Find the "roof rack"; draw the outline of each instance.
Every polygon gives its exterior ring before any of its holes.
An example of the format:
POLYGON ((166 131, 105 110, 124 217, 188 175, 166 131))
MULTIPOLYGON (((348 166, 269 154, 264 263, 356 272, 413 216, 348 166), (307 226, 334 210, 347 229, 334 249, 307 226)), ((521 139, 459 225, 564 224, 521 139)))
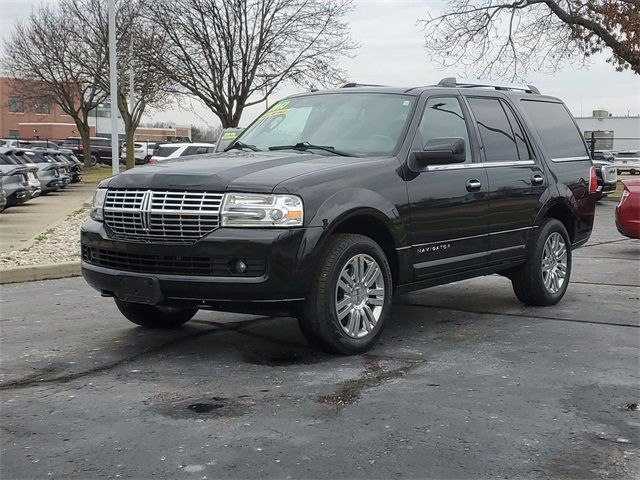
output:
POLYGON ((345 88, 364 87, 386 87, 386 85, 372 84, 349 83, 348 83, 347 83, 343 85, 339 88, 345 88))
POLYGON ((436 85, 440 87, 461 88, 493 88, 496 90, 515 90, 535 94, 540 94, 540 91, 534 85, 515 84, 500 82, 473 80, 465 80, 457 81, 456 77, 445 77, 436 85))

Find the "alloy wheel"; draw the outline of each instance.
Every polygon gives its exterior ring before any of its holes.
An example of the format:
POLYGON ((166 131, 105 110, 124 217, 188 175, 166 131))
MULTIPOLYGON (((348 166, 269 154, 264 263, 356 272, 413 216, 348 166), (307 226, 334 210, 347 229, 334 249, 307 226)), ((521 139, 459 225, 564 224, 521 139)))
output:
POLYGON ((561 234, 557 232, 553 232, 547 239, 544 245, 542 259, 542 272, 543 282, 545 287, 549 293, 554 294, 558 293, 562 288, 565 282, 567 273, 567 264, 568 260, 567 253, 567 248, 564 239, 561 234))
POLYGON ((382 270, 376 260, 367 254, 359 254, 352 257, 344 266, 338 278, 335 296, 335 307, 338 320, 344 332, 351 338, 363 338, 373 331, 381 316, 385 300, 385 288, 382 270))

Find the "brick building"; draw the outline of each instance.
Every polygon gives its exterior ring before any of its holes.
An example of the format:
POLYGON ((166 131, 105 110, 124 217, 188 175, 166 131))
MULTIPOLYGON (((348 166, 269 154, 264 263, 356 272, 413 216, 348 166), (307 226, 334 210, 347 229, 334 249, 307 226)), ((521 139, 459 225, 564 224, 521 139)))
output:
MULTIPOLYGON (((11 79, 6 77, 0 77, 0 138, 45 139, 60 139, 79 136, 76 125, 71 117, 63 112, 59 106, 53 103, 43 102, 28 103, 11 91, 11 79)), ((181 127, 177 126, 169 128, 138 128, 135 133, 135 139, 142 141, 161 142, 186 137, 191 138, 191 127, 181 127)), ((110 132, 110 113, 109 104, 100 106, 88 116, 92 136, 107 136, 110 132)), ((119 133, 122 137, 124 133, 124 124, 119 117, 119 133)))

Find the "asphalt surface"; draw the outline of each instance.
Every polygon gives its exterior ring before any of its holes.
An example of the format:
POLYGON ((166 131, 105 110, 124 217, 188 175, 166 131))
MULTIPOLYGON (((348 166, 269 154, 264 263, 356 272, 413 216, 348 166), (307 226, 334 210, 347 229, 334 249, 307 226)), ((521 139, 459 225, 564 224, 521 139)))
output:
POLYGON ((598 206, 596 230, 589 245, 575 252, 572 283, 564 300, 556 307, 534 308, 519 305, 507 280, 496 275, 435 288, 397 298, 393 314, 379 345, 366 356, 332 357, 308 349, 293 320, 201 312, 178 333, 156 332, 134 327, 121 317, 110 299, 102 299, 79 278, 0 287, 1 362, 0 393, 2 402, 0 478, 425 478, 638 478, 640 467, 640 413, 628 404, 639 403, 640 243, 620 236, 613 225, 613 202, 598 206))
POLYGON ((68 185, 65 189, 43 195, 17 206, 6 209, 0 216, 0 252, 15 250, 29 246, 33 241, 35 236, 64 220, 68 215, 81 208, 84 202, 90 200, 96 188, 96 184, 77 183, 68 185))

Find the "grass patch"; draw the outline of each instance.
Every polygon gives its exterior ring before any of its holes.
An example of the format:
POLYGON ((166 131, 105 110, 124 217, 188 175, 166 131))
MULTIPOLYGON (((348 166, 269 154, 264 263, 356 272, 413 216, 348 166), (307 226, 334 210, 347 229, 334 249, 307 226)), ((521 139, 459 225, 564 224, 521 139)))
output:
POLYGON ((83 207, 74 211, 67 216, 67 220, 73 219, 78 217, 81 216, 86 215, 87 211, 87 209, 83 207))
POLYGON ((112 176, 112 167, 108 165, 98 165, 94 167, 86 167, 82 169, 83 183, 98 183, 102 180, 111 176, 112 176))
POLYGON ((38 242, 39 242, 43 241, 54 232, 54 229, 53 228, 49 228, 35 237, 36 244, 38 242))

